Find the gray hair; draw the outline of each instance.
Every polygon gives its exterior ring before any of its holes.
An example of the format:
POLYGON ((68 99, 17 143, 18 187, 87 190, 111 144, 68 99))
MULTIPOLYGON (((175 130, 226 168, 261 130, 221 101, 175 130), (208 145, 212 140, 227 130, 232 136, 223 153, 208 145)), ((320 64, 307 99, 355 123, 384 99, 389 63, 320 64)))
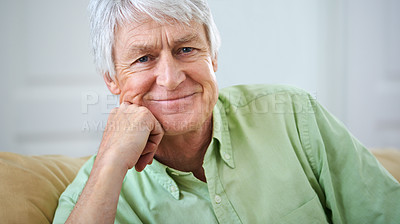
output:
POLYGON ((205 28, 211 53, 211 57, 216 58, 220 44, 220 38, 219 33, 212 17, 212 15, 206 0, 91 0, 88 7, 90 19, 91 40, 92 44, 95 65, 100 74, 106 74, 110 78, 114 79, 116 73, 112 54, 114 42, 114 36, 117 26, 127 21, 142 22, 146 19, 150 18, 160 23, 167 23, 168 19, 172 19, 178 22, 188 24, 192 21, 202 24, 205 28))

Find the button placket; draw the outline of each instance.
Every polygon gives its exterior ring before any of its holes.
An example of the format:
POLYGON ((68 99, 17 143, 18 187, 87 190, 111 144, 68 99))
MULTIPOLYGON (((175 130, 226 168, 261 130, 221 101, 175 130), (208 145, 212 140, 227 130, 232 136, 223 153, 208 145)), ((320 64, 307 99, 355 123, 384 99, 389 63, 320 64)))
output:
POLYGON ((208 188, 209 192, 209 196, 214 210, 214 213, 220 223, 241 223, 239 218, 230 201, 229 200, 219 176, 219 165, 223 165, 221 160, 228 160, 225 157, 229 156, 229 160, 226 165, 232 169, 234 169, 232 154, 226 152, 228 155, 226 156, 219 149, 218 140, 213 139, 206 153, 205 158, 203 163, 203 167, 206 175, 208 188))
POLYGON ((178 186, 171 178, 171 181, 168 181, 168 182, 164 184, 164 188, 176 199, 179 200, 180 191, 178 186))
POLYGON ((216 204, 220 204, 222 200, 221 196, 220 196, 217 194, 216 194, 214 199, 216 204))

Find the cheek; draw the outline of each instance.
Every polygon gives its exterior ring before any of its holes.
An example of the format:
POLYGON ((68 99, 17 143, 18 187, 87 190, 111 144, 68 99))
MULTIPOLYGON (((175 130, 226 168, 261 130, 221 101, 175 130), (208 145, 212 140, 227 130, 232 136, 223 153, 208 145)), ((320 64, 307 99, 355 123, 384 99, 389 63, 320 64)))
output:
POLYGON ((204 61, 200 61, 203 63, 196 63, 190 66, 191 70, 192 71, 187 73, 189 74, 194 74, 190 76, 193 80, 203 85, 209 85, 216 86, 216 79, 214 71, 211 62, 208 60, 204 59, 204 61))
POLYGON ((207 114, 212 111, 218 99, 218 87, 214 73, 215 72, 209 72, 207 73, 203 72, 200 78, 201 79, 196 80, 202 87, 204 92, 203 96, 203 100, 202 109, 207 114))
MULTIPOLYGON (((193 79, 197 82, 201 84, 205 93, 204 95, 210 103, 215 103, 217 99, 218 95, 218 87, 215 74, 213 70, 211 65, 207 63, 208 64, 203 64, 203 65, 202 69, 199 69, 196 74, 197 74, 193 79)), ((202 67, 197 67, 200 68, 202 67)))
POLYGON ((150 91, 150 90, 155 82, 155 78, 149 74, 136 74, 126 79, 126 81, 122 88, 120 98, 120 103, 123 102, 127 101, 141 106, 143 105, 143 96, 150 91))

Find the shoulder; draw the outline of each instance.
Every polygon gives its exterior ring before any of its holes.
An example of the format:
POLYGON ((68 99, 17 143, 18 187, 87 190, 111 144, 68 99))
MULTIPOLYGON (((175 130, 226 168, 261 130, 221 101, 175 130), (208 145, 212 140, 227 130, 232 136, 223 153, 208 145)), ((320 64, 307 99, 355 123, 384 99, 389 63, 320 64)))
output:
POLYGON ((219 101, 222 102, 225 107, 229 105, 235 107, 239 108, 244 106, 248 106, 252 104, 261 104, 259 103, 268 104, 274 104, 272 106, 282 107, 284 105, 292 107, 293 104, 296 107, 301 106, 303 109, 305 103, 308 107, 311 102, 312 98, 310 94, 304 90, 293 86, 285 85, 259 84, 254 85, 239 85, 225 88, 220 90, 219 95, 219 101))
POLYGON ((228 92, 234 93, 235 92, 252 93, 250 92, 264 93, 283 92, 281 91, 288 92, 297 92, 295 93, 304 92, 302 93, 306 92, 300 88, 294 86, 281 84, 248 84, 246 85, 237 85, 224 88, 220 90, 220 94, 224 94, 228 92))

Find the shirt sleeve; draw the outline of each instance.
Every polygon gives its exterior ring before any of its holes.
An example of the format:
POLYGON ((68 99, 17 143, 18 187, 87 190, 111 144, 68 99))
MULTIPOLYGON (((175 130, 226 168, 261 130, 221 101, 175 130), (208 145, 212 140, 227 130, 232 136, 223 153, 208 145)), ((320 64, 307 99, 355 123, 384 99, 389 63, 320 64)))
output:
POLYGON ((328 112, 309 95, 307 101, 310 110, 302 110, 301 116, 305 119, 299 119, 303 131, 301 135, 302 143, 307 156, 320 185, 324 192, 326 200, 326 211, 329 218, 335 223, 400 223, 400 185, 366 148, 353 136, 349 132, 344 125, 328 112))
POLYGON ((93 165, 94 160, 96 156, 94 156, 86 162, 82 167, 78 173, 74 180, 66 189, 61 195, 59 199, 58 206, 55 213, 53 221, 54 224, 64 224, 68 218, 74 207, 82 191, 85 186, 93 165))
POLYGON ((59 204, 56 210, 53 221, 54 224, 61 224, 65 223, 73 209, 75 205, 77 200, 75 200, 72 198, 66 195, 62 195, 59 200, 59 204))

